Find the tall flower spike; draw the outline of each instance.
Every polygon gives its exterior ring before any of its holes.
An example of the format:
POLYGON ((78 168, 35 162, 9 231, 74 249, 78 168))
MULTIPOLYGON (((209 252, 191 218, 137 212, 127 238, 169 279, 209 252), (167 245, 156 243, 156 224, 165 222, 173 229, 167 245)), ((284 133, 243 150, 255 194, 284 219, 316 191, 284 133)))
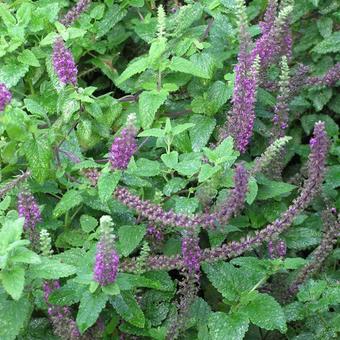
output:
POLYGON ((159 5, 157 11, 157 34, 158 38, 165 38, 166 20, 166 14, 162 5, 159 5))
POLYGON ((269 0, 268 3, 268 5, 264 16, 264 20, 259 23, 259 25, 261 29, 261 33, 264 34, 268 33, 272 27, 275 21, 278 5, 278 4, 277 0, 269 0))
POLYGON ((109 285, 115 281, 118 270, 119 261, 119 257, 114 248, 115 244, 115 238, 112 232, 112 228, 113 224, 111 217, 106 215, 101 217, 100 222, 101 237, 97 245, 97 249, 94 267, 94 280, 102 286, 109 285))
POLYGON ((25 218, 24 227, 26 230, 32 229, 31 230, 35 229, 36 224, 40 222, 41 220, 41 216, 40 209, 34 197, 31 193, 27 192, 21 192, 18 196, 18 211, 19 217, 23 217, 25 218))
POLYGON ((55 41, 53 49, 53 57, 52 55, 54 69, 59 79, 62 84, 71 84, 75 86, 77 82, 77 73, 78 73, 76 65, 74 59, 70 50, 66 48, 63 39, 59 37, 55 41))
POLYGON ((137 150, 137 145, 136 138, 137 130, 135 126, 135 114, 129 115, 127 125, 121 132, 120 135, 115 138, 112 144, 111 149, 109 153, 109 160, 111 164, 111 168, 114 170, 118 169, 123 170, 127 169, 130 160, 133 155, 137 150))
POLYGON ((1 83, 0 84, 0 112, 4 111, 5 107, 11 102, 12 96, 11 92, 8 89, 5 84, 1 83))
POLYGON ((285 130, 288 126, 288 118, 289 108, 288 104, 289 96, 289 70, 287 58, 286 56, 283 56, 281 62, 281 72, 279 84, 279 93, 277 98, 277 102, 274 108, 274 112, 273 123, 274 125, 272 133, 272 141, 285 135, 285 130))
POLYGON ((189 273, 198 273, 200 270, 200 264, 201 250, 199 246, 199 239, 197 235, 195 235, 194 231, 190 230, 185 230, 182 239, 182 251, 183 261, 185 266, 189 273))
POLYGON ((67 340, 73 340, 80 339, 80 333, 77 327, 76 323, 73 319, 69 307, 65 307, 57 305, 53 305, 48 302, 49 297, 53 291, 60 288, 60 284, 58 280, 54 281, 45 281, 43 285, 44 297, 46 302, 48 306, 48 314, 54 329, 54 333, 62 339, 67 340))
POLYGON ((63 25, 67 27, 73 24, 79 17, 82 13, 86 11, 91 2, 91 0, 79 0, 75 6, 70 9, 60 21, 63 25))
POLYGON ((257 56, 252 64, 244 46, 240 51, 237 66, 236 64, 235 71, 236 75, 232 102, 233 106, 227 124, 227 135, 231 135, 234 139, 235 143, 235 148, 242 153, 246 151, 252 135, 255 118, 255 108, 256 94, 258 83, 258 76, 260 59, 257 56))
POLYGON ((51 245, 51 238, 49 233, 46 229, 42 229, 40 232, 40 248, 42 255, 48 257, 53 254, 53 251, 51 245))

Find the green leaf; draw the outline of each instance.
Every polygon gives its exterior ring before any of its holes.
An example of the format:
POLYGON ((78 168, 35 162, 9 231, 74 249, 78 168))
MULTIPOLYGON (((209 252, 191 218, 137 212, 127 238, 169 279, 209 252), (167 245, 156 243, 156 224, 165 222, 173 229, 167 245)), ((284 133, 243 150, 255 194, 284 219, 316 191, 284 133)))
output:
POLYGON ((157 111, 167 98, 168 92, 164 90, 158 91, 155 90, 151 91, 144 91, 139 97, 139 116, 141 123, 143 129, 149 128, 152 124, 154 120, 157 111))
POLYGON ((118 295, 120 293, 120 289, 117 283, 117 282, 110 284, 106 286, 103 286, 102 289, 103 292, 108 295, 118 295))
POLYGON ((208 157, 209 161, 216 164, 226 163, 225 165, 229 167, 234 163, 237 158, 239 154, 238 152, 233 150, 233 141, 232 137, 229 136, 220 144, 213 150, 211 150, 205 147, 203 150, 204 150, 204 154, 208 157))
POLYGON ((118 247, 119 252, 123 254, 123 256, 128 256, 139 244, 142 240, 144 236, 146 231, 146 227, 142 225, 137 225, 133 226, 123 226, 119 228, 118 233, 119 240, 117 244, 117 249, 118 247))
POLYGON ((45 117, 47 114, 47 110, 37 102, 34 100, 29 98, 25 98, 24 101, 26 108, 30 113, 40 115, 38 116, 45 117))
POLYGON ((327 289, 327 282, 322 280, 316 280, 310 279, 310 280, 305 283, 305 284, 301 286, 297 295, 299 301, 303 302, 312 301, 316 301, 320 298, 322 293, 327 289))
POLYGON ((46 137, 40 136, 38 138, 32 139, 24 144, 25 155, 30 168, 32 172, 32 176, 40 183, 43 183, 48 176, 50 167, 50 162, 52 158, 52 154, 51 147, 46 141, 46 137))
POLYGON ((0 17, 1 17, 3 21, 6 26, 6 27, 10 28, 14 25, 16 24, 16 20, 14 16, 12 15, 7 7, 9 6, 3 3, 0 3, 0 17))
POLYGON ((96 219, 93 217, 85 214, 80 217, 80 223, 81 227, 84 232, 88 233, 92 231, 97 227, 98 223, 97 219, 96 219))
POLYGON ((287 329, 286 321, 284 313, 280 305, 271 295, 265 294, 257 293, 248 304, 240 309, 248 316, 252 323, 264 329, 269 330, 273 330, 277 329, 282 333, 286 333, 287 329))
POLYGON ((142 132, 137 136, 139 137, 164 137, 165 135, 165 134, 164 130, 157 128, 151 128, 153 129, 148 129, 142 132))
POLYGON ((273 181, 267 179, 262 177, 261 180, 259 177, 258 182, 260 185, 258 192, 257 197, 260 200, 265 200, 280 196, 288 193, 297 188, 295 187, 297 186, 288 183, 273 181))
POLYGON ((229 315, 221 312, 217 312, 211 314, 209 318, 209 324, 208 322, 209 332, 212 340, 243 340, 244 336, 248 329, 249 323, 248 317, 245 314, 237 313, 229 315))
POLYGON ((302 126, 304 130, 307 134, 310 134, 313 129, 316 122, 320 120, 324 122, 325 122, 326 131, 329 136, 335 136, 337 137, 339 133, 339 128, 335 121, 329 116, 327 115, 311 114, 313 115, 304 115, 301 119, 302 126))
POLYGON ((85 285, 81 285, 70 281, 60 288, 55 290, 49 295, 49 299, 48 301, 52 304, 63 306, 69 306, 73 304, 78 303, 81 299, 86 291, 87 291, 87 287, 85 285))
POLYGON ((102 202, 106 202, 107 201, 111 198, 114 191, 117 186, 122 175, 120 171, 116 171, 114 172, 104 173, 100 175, 98 182, 98 193, 100 198, 102 202))
POLYGON ((120 8, 120 6, 116 4, 113 5, 111 4, 103 19, 101 20, 96 28, 97 36, 96 34, 96 39, 98 39, 102 37, 107 33, 120 21, 126 16, 127 12, 125 9, 120 8))
POLYGON ((320 232, 312 229, 310 228, 300 227, 298 228, 294 228, 289 230, 285 235, 285 239, 288 248, 297 249, 305 249, 312 246, 318 245, 320 241, 321 237, 320 232))
POLYGON ((71 209, 77 206, 83 202, 83 199, 79 191, 73 189, 65 193, 61 199, 57 204, 53 212, 54 217, 58 218, 59 217, 71 209))
POLYGON ((284 261, 284 268, 289 270, 290 269, 297 269, 301 267, 305 264, 306 264, 306 260, 302 258, 286 258, 284 261))
POLYGON ((139 328, 143 328, 145 323, 145 318, 143 312, 139 306, 135 299, 130 292, 122 291, 120 295, 115 296, 112 298, 111 303, 119 315, 126 321, 139 328))
POLYGON ((2 270, 0 274, 0 279, 1 277, 2 284, 6 292, 15 300, 19 300, 22 294, 24 288, 25 278, 25 272, 23 267, 17 266, 9 270, 2 270))
POLYGON ((11 64, 7 64, 2 66, 0 66, 0 81, 1 83, 5 83, 8 87, 13 87, 17 85, 18 83, 25 75, 28 72, 29 68, 27 65, 19 63, 12 62, 11 64))
POLYGON ((39 67, 40 65, 39 61, 31 50, 26 49, 17 57, 18 61, 22 63, 30 66, 39 67))
POLYGON ((221 167, 217 165, 218 166, 214 166, 214 167, 208 164, 203 164, 200 171, 198 178, 198 179, 200 183, 205 181, 210 178, 221 169, 221 167))
POLYGON ((21 218, 14 220, 12 220, 6 219, 1 229, 0 230, 0 252, 5 252, 6 248, 12 243, 16 241, 20 240, 23 231, 24 219, 22 216, 21 218))
POLYGON ((175 136, 187 130, 188 129, 189 129, 196 125, 192 123, 187 123, 183 124, 180 124, 176 126, 173 129, 172 127, 172 132, 171 130, 173 136, 175 136))
POLYGON ((336 53, 340 51, 340 32, 334 32, 334 33, 318 44, 314 47, 312 51, 317 53, 320 54, 332 53, 336 53))
POLYGON ((206 72, 196 64, 191 61, 188 60, 181 57, 173 57, 169 66, 169 68, 173 71, 181 72, 184 73, 203 78, 208 79, 210 78, 209 74, 206 72))
POLYGON ((148 57, 141 57, 136 60, 132 61, 119 77, 117 79, 115 83, 120 84, 130 78, 134 75, 142 72, 146 70, 149 65, 149 61, 148 57))
POLYGON ((168 154, 165 154, 161 155, 161 158, 164 164, 169 168, 174 168, 178 162, 178 153, 177 151, 173 151, 168 154))
POLYGON ((25 298, 21 298, 19 301, 7 300, 1 301, 0 306, 0 316, 1 314, 0 323, 0 340, 15 340, 25 325, 25 323, 29 318, 32 310, 32 306, 29 300, 25 298))
POLYGON ((324 16, 317 20, 317 26, 322 37, 325 38, 329 37, 332 33, 333 25, 333 21, 330 17, 324 16))
POLYGON ((258 191, 258 186, 255 178, 251 176, 249 179, 248 186, 248 191, 246 195, 246 201, 249 205, 253 203, 257 195, 258 191))
POLYGON ((152 64, 156 62, 162 55, 165 51, 167 46, 167 42, 165 38, 159 38, 151 44, 149 52, 149 63, 152 64))
POLYGON ((182 189, 184 189, 188 182, 184 179, 177 177, 170 179, 166 184, 163 189, 163 193, 167 196, 171 196, 170 195, 179 191, 182 189))
POLYGON ((187 160, 179 162, 175 167, 175 170, 181 175, 190 177, 192 176, 199 171, 201 164, 202 163, 198 160, 187 160))
POLYGON ((56 279, 63 277, 67 277, 72 275, 76 273, 77 269, 75 266, 70 265, 60 262, 59 260, 47 258, 42 258, 41 263, 37 264, 31 265, 30 273, 33 278, 56 279))
POLYGON ((216 120, 213 118, 208 117, 199 115, 192 115, 194 116, 190 117, 190 122, 196 123, 195 124, 195 128, 190 130, 189 133, 192 145, 192 148, 194 152, 198 152, 207 144, 214 129, 216 125, 216 120))
POLYGON ((97 294, 92 294, 89 292, 85 292, 85 293, 80 301, 76 322, 81 333, 83 333, 90 327, 95 323, 98 318, 100 313, 105 306, 108 299, 107 295, 99 291, 97 294))
POLYGON ((139 158, 136 162, 136 168, 131 170, 131 172, 129 168, 129 172, 138 176, 145 177, 153 177, 159 175, 161 170, 160 171, 160 166, 159 162, 150 160, 145 158, 139 158))
POLYGON ((13 251, 10 257, 11 262, 21 263, 34 264, 38 264, 41 262, 40 258, 37 254, 30 250, 24 247, 18 247, 13 250, 13 251))

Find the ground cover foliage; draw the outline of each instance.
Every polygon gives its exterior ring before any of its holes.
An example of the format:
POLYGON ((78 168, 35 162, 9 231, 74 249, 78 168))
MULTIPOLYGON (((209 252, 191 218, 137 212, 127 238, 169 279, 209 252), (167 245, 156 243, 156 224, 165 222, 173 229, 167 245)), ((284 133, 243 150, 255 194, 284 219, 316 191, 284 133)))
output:
POLYGON ((339 237, 340 182, 339 105, 340 53, 340 4, 333 0, 201 0, 197 1, 109 0, 98 1, 38 0, 5 0, 0 3, 0 177, 0 339, 210 339, 215 340, 260 339, 337 339, 340 332, 339 237))

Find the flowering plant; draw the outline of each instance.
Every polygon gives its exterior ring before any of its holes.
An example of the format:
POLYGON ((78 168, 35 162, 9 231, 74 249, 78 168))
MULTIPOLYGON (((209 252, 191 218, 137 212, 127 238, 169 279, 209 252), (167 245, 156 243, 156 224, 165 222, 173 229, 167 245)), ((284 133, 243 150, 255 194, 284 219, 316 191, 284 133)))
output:
POLYGON ((336 91, 340 78, 338 18, 339 6, 334 1, 274 0, 161 1, 145 0, 97 1, 23 0, 0 2, 0 131, 0 177, 0 339, 209 339, 213 340, 270 339, 336 339, 339 335, 339 286, 337 241, 340 233, 339 152, 339 95, 336 91))

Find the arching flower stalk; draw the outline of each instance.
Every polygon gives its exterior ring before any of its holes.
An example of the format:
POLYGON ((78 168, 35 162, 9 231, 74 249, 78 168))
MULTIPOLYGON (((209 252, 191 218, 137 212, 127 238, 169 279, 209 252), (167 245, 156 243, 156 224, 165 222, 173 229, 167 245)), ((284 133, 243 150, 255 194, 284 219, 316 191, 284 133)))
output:
POLYGON ((72 25, 89 6, 91 4, 91 0, 81 0, 77 1, 76 5, 71 8, 64 16, 60 21, 63 25, 67 27, 72 25))
POLYGON ((62 38, 60 37, 56 39, 53 48, 53 55, 52 57, 54 70, 58 77, 60 82, 64 85, 68 84, 77 85, 77 75, 78 71, 73 57, 71 51, 67 49, 62 38))
MULTIPOLYGON (((239 241, 233 241, 218 247, 202 250, 201 261, 205 261, 212 262, 236 257, 253 248, 271 240, 275 240, 280 234, 289 228, 295 217, 305 209, 320 190, 323 180, 325 172, 325 164, 328 147, 328 139, 325 130, 325 126, 323 122, 317 122, 314 128, 314 136, 310 142, 310 147, 311 151, 308 163, 308 178, 305 182, 300 195, 296 198, 285 212, 276 220, 263 229, 255 233, 255 235, 249 235, 239 241)), ((183 268, 185 264, 182 256, 178 255, 170 257, 161 255, 161 256, 148 257, 147 266, 150 270, 155 269, 168 269, 183 268)), ((129 260, 122 264, 123 271, 133 271, 134 267, 134 260, 129 260)))
POLYGON ((268 243, 268 253, 270 258, 272 259, 279 258, 283 258, 285 257, 287 248, 285 243, 283 240, 279 240, 273 241, 271 239, 268 243))
POLYGON ((11 102, 12 96, 11 92, 8 89, 4 83, 0 83, 0 112, 4 111, 6 106, 11 102))
POLYGON ((331 86, 339 80, 340 80, 340 63, 338 63, 331 68, 322 76, 309 77, 305 80, 305 84, 309 86, 331 86))
POLYGON ((108 285, 114 282, 118 271, 119 261, 119 257, 115 249, 115 237, 112 229, 113 223, 111 217, 106 215, 101 217, 100 222, 100 226, 101 236, 99 241, 97 244, 97 250, 95 259, 94 270, 94 280, 102 286, 108 285))
POLYGON ((307 279, 320 269, 322 265, 333 249, 333 248, 337 241, 337 239, 340 235, 340 221, 334 216, 330 210, 323 211, 323 216, 324 234, 321 241, 320 245, 315 249, 311 255, 307 264, 301 269, 299 273, 295 279, 291 284, 289 288, 289 295, 292 296, 296 294, 298 290, 300 285, 304 283, 307 279))
POLYGON ((136 140, 137 130, 135 126, 135 115, 131 114, 128 118, 127 125, 120 133, 120 135, 115 138, 112 144, 111 149, 109 153, 109 162, 110 160, 112 170, 117 170, 115 169, 123 170, 127 169, 130 160, 134 154, 137 150, 137 142, 136 140))
POLYGON ((26 180, 31 176, 31 172, 29 171, 27 171, 18 176, 14 179, 4 185, 0 190, 0 198, 1 198, 7 194, 10 191, 26 180))

